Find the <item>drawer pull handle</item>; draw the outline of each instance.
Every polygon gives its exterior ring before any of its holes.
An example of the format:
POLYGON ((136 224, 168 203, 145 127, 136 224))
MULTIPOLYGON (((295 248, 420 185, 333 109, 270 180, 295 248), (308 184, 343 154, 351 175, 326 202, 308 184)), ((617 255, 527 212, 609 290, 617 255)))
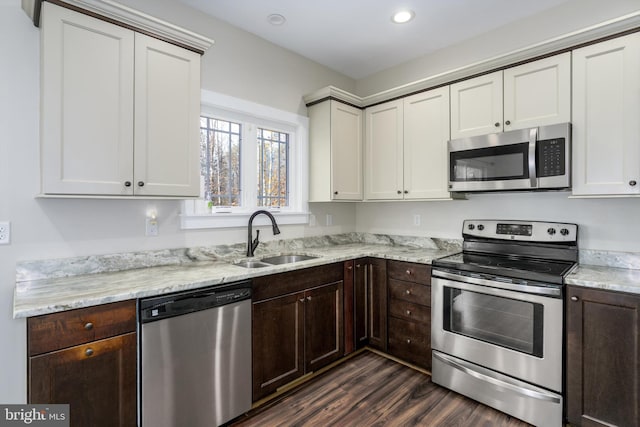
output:
POLYGON ((406 295, 410 295, 411 293, 412 292, 408 289, 405 291, 406 295))
POLYGON ((85 351, 85 355, 88 357, 92 356, 94 354, 94 350, 90 348, 87 348, 85 351))
POLYGON ((406 310, 406 313, 409 317, 411 315, 411 311, 410 310, 406 310))
POLYGON ((84 329, 88 331, 93 329, 93 325, 94 326, 92 322, 88 322, 84 325, 84 329))
POLYGON ((407 344, 411 344, 411 339, 407 339, 406 342, 407 344))

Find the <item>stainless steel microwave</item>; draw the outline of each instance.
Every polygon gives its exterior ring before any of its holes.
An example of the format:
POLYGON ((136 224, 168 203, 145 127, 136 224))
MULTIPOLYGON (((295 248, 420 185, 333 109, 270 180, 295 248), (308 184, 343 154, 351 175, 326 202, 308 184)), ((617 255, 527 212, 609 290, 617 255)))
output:
POLYGON ((571 123, 559 124, 452 140, 448 141, 449 179, 449 192, 477 192, 519 190, 557 190, 571 188, 571 123))

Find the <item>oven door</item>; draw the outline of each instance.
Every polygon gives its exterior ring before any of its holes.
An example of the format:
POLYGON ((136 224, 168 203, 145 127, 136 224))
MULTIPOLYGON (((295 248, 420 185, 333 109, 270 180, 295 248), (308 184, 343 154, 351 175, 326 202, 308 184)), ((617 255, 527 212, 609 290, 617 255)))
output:
MULTIPOLYGON (((435 270, 432 282, 432 348, 439 351, 521 380, 558 392, 562 392, 562 359, 563 307, 561 298, 506 289, 521 286, 458 275, 435 270)), ((526 287, 528 292, 537 291, 536 287, 526 287)), ((548 293, 550 288, 540 288, 541 293, 548 293)))

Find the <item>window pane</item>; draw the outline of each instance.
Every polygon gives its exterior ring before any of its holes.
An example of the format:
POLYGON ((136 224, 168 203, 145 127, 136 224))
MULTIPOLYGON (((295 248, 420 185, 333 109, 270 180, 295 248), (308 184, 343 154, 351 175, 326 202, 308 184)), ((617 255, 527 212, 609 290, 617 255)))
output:
POLYGON ((201 174, 204 178, 205 188, 205 200, 212 202, 212 206, 240 206, 240 154, 241 126, 236 123, 218 119, 209 119, 201 118, 201 174))
POLYGON ((274 207, 289 206, 288 191, 288 169, 289 135, 281 132, 263 129, 258 129, 258 206, 274 207))

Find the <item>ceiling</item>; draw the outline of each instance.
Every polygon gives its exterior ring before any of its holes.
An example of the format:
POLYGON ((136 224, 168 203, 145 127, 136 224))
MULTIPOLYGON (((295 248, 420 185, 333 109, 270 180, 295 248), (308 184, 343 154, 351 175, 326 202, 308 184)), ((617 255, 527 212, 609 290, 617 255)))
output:
POLYGON ((327 0, 178 0, 183 3, 317 62, 354 79, 358 79, 471 38, 562 4, 570 0, 327 0), (415 18, 407 24, 396 24, 391 21, 391 14, 402 8, 409 8, 415 12, 415 18), (271 14, 281 14, 287 19, 283 25, 273 26, 266 18, 271 14))

